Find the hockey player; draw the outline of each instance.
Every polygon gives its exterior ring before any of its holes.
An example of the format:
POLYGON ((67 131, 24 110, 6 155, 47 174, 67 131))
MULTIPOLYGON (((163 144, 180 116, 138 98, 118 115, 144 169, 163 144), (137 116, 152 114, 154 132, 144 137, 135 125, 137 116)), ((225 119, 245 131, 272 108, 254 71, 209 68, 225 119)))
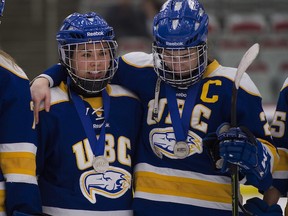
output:
MULTIPOLYGON (((0 99, 0 132, 0 206, 0 215, 3 216, 7 215, 11 216, 16 211, 21 211, 27 213, 41 213, 41 204, 39 191, 36 176, 36 134, 33 128, 33 113, 30 107, 31 97, 29 86, 29 81, 26 75, 23 71, 8 54, 1 50, 0 51, 0 99)), ((2 16, 4 8, 5 0, 0 0, 0 16, 2 16)))
MULTIPOLYGON (((287 178, 288 164, 287 162, 288 158, 288 135, 287 137, 288 131, 287 117, 288 105, 287 99, 288 91, 288 77, 284 83, 280 92, 273 120, 271 124, 271 131, 273 138, 278 150, 280 157, 280 161, 278 165, 276 170, 273 175, 273 187, 269 188, 269 190, 264 193, 264 197, 263 199, 267 202, 266 206, 270 205, 275 207, 274 208, 278 207, 277 203, 278 203, 280 197, 287 197, 288 189, 288 176, 287 178)), ((257 213, 257 209, 260 207, 256 207, 255 203, 263 203, 259 200, 255 198, 254 202, 247 206, 253 212, 257 213)), ((288 216, 288 208, 286 203, 285 216, 288 216)), ((260 205, 263 210, 264 204, 260 205)))
POLYGON ((134 94, 118 85, 108 85, 118 67, 117 48, 113 28, 108 25, 104 19, 96 13, 92 12, 84 14, 74 13, 65 18, 57 35, 59 57, 62 64, 69 76, 66 81, 51 89, 51 109, 49 113, 44 111, 40 112, 41 120, 37 127, 39 137, 38 162, 37 170, 39 175, 39 183, 42 199, 44 212, 53 215, 91 215, 132 216, 132 165, 138 132, 141 125, 141 105, 139 100, 134 94))
MULTIPOLYGON (((128 53, 120 58, 118 70, 113 81, 127 87, 137 94, 142 102, 144 110, 141 139, 137 152, 134 183, 135 187, 134 206, 135 215, 140 216, 160 215, 170 216, 205 215, 226 216, 231 215, 231 182, 229 174, 229 163, 239 164, 241 174, 244 182, 255 186, 262 190, 266 190, 271 184, 271 172, 277 160, 276 148, 272 145, 271 136, 266 118, 261 105, 261 96, 258 90, 247 74, 243 77, 238 94, 237 112, 237 118, 241 127, 229 128, 231 104, 231 92, 236 69, 222 66, 215 60, 207 60, 207 45, 208 17, 200 3, 196 0, 169 0, 163 6, 159 13, 155 16, 153 30, 154 39, 152 55, 140 52, 128 53), (210 155, 203 143, 208 134, 213 134, 211 142, 214 148, 213 157, 219 155, 221 164, 217 163, 219 169, 215 169, 215 161, 211 161, 210 155)), ((37 105, 47 95, 47 80, 42 78, 36 80, 32 87, 32 93, 37 105), (37 93, 38 85, 46 85, 37 93)), ((65 73, 58 74, 63 69, 60 65, 55 65, 40 77, 45 77, 57 83, 65 77, 65 73)))
POLYGON ((33 128, 33 113, 30 104, 31 98, 28 79, 26 75, 23 71, 8 54, 1 50, 0 51, 1 91, 1 101, 0 105, 2 112, 0 116, 0 165, 1 169, 0 182, 0 192, 1 196, 0 209, 0 215, 11 215, 14 210, 20 210, 24 212, 32 212, 34 213, 41 212, 41 204, 36 175, 36 166, 35 159, 37 147, 36 146, 35 132, 33 128), (17 197, 15 194, 17 191, 17 197))

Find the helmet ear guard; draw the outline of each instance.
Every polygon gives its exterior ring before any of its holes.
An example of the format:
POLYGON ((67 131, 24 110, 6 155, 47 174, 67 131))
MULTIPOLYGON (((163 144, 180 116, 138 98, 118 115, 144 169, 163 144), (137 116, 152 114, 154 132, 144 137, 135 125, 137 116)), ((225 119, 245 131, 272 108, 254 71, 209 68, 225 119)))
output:
POLYGON ((154 69, 160 78, 167 83, 173 86, 181 88, 185 88, 199 81, 202 77, 207 65, 207 45, 208 23, 209 21, 208 16, 205 12, 203 6, 196 0, 170 0, 165 3, 158 14, 154 17, 153 34, 154 40, 152 48, 154 60, 154 69), (177 54, 180 51, 186 50, 187 56, 191 57, 185 65, 197 60, 194 57, 196 53, 198 57, 197 61, 198 67, 190 67, 189 71, 187 70, 176 73, 174 69, 168 67, 168 61, 164 58, 163 54, 165 50, 169 50, 173 53, 173 57, 177 60, 173 61, 173 65, 180 65, 184 63, 181 59, 181 55, 177 54))

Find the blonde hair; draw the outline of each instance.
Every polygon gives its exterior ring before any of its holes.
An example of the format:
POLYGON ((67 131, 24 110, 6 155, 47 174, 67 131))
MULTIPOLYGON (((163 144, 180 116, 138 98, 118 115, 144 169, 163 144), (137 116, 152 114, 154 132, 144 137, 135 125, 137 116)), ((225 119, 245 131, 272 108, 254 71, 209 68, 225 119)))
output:
POLYGON ((0 55, 11 61, 14 65, 18 65, 17 64, 14 58, 9 55, 9 54, 4 51, 0 49, 0 55))

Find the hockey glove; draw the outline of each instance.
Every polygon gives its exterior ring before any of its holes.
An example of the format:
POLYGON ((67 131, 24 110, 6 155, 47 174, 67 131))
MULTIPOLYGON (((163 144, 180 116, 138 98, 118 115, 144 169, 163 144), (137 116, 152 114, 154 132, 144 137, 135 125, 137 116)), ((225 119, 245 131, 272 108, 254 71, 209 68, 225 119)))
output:
POLYGON ((238 165, 242 174, 246 175, 247 182, 262 190, 267 190, 272 182, 272 176, 270 170, 270 163, 271 157, 267 151, 262 145, 247 128, 243 127, 233 127, 232 129, 228 123, 224 123, 217 129, 216 133, 218 137, 219 143, 220 156, 223 160, 221 171, 223 172, 227 172, 229 167, 229 163, 238 165))
POLYGON ((203 138, 202 142, 204 147, 204 150, 205 148, 207 152, 211 161, 212 165, 213 166, 215 170, 219 171, 220 168, 221 170, 221 166, 219 166, 219 165, 223 159, 221 159, 219 152, 219 143, 218 138, 216 132, 207 134, 207 136, 203 138))
POLYGON ((280 206, 276 204, 270 206, 264 201, 256 197, 247 200, 245 206, 244 204, 244 208, 254 216, 281 216, 283 215, 282 210, 280 206))

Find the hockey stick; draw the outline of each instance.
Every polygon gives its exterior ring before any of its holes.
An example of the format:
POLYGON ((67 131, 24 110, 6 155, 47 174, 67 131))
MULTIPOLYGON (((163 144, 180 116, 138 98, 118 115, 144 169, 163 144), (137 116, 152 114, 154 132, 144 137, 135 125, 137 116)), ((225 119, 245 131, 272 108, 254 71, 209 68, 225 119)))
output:
MULTIPOLYGON (((233 88, 232 90, 231 111, 231 127, 237 127, 237 95, 240 84, 241 79, 243 75, 247 69, 251 64, 257 56, 259 52, 259 45, 260 44, 256 43, 254 45, 249 48, 243 56, 238 66, 234 80, 233 88)), ((232 185, 232 215, 234 216, 238 216, 239 214, 238 208, 239 196, 239 179, 238 166, 234 164, 231 164, 230 168, 232 185)))

